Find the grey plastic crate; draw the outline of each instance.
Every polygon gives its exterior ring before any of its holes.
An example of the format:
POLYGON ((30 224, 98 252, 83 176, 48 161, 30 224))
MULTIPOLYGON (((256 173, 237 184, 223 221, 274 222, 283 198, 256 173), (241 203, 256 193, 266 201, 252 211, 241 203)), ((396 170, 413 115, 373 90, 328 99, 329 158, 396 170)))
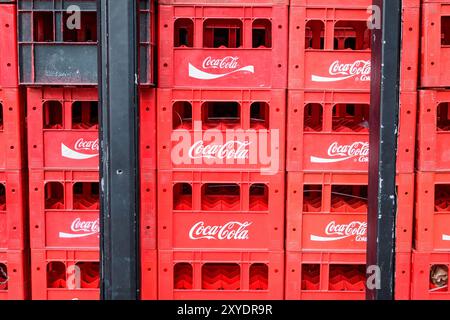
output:
MULTIPOLYGON (((96 0, 18 0, 18 7, 20 83, 24 85, 97 85, 98 81, 97 33, 96 0), (74 11, 68 11, 68 9, 80 8, 81 29, 72 30, 67 24, 74 11)), ((139 0, 140 38, 140 83, 144 85, 153 85, 154 39, 155 32, 154 27, 154 6, 151 0, 139 0)))

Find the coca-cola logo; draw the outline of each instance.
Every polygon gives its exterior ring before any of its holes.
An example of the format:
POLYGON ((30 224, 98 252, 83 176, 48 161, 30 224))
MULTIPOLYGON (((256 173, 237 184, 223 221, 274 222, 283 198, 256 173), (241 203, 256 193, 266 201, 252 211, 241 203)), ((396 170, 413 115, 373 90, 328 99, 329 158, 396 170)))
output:
POLYGON ((207 159, 248 159, 249 155, 249 152, 248 148, 251 144, 251 142, 229 141, 222 145, 216 144, 211 144, 205 146, 203 141, 199 141, 192 145, 189 151, 189 157, 192 159, 206 158, 207 159))
POLYGON ((70 229, 73 233, 68 233, 60 232, 59 235, 60 238, 70 239, 77 238, 82 238, 91 236, 99 233, 100 230, 99 219, 97 219, 93 221, 84 221, 80 219, 82 218, 76 218, 72 223, 70 229))
POLYGON ((312 75, 312 82, 334 82, 346 80, 354 77, 356 81, 360 81, 365 82, 370 81, 371 77, 371 60, 358 60, 352 63, 341 63, 338 59, 330 65, 328 72, 331 77, 324 76, 312 75))
POLYGON ((86 140, 83 138, 79 138, 74 144, 73 150, 63 143, 61 143, 61 153, 62 157, 69 159, 76 160, 85 160, 94 158, 99 155, 99 139, 91 140, 86 140), (96 152, 93 154, 86 154, 82 152, 96 152))
POLYGON ((442 240, 445 241, 450 241, 450 235, 443 234, 442 236, 442 240))
POLYGON ((74 149, 78 151, 99 151, 99 141, 98 139, 94 140, 86 140, 82 138, 81 138, 75 142, 74 149))
POLYGON ((235 56, 228 56, 221 58, 215 58, 208 56, 202 63, 202 68, 205 70, 211 70, 209 69, 218 70, 232 70, 228 72, 220 74, 211 73, 201 70, 193 65, 194 64, 189 63, 189 77, 200 80, 213 80, 225 77, 238 72, 243 72, 254 73, 255 69, 253 65, 243 66, 245 67, 240 67, 239 62, 239 57, 235 56))
POLYGON ((310 240, 316 242, 328 242, 337 241, 349 238, 354 237, 356 242, 367 242, 367 223, 359 221, 354 221, 347 224, 339 224, 335 221, 331 221, 326 227, 324 231, 326 236, 321 236, 311 235, 310 240))
POLYGON ((357 162, 364 163, 369 162, 369 142, 355 142, 351 144, 347 145, 341 145, 337 142, 333 142, 329 147, 327 153, 330 158, 325 158, 321 157, 311 156, 311 163, 321 164, 342 162, 354 158, 357 162))
POLYGON ((202 65, 204 69, 234 69, 238 68, 238 63, 239 57, 228 56, 220 59, 215 59, 210 56, 204 60, 202 65))
POLYGON ((190 230, 189 234, 189 238, 193 240, 199 240, 203 239, 210 240, 249 240, 249 232, 248 228, 253 224, 250 222, 242 222, 244 223, 233 221, 229 222, 223 225, 215 225, 211 226, 204 224, 206 223, 202 221, 195 224, 190 230))

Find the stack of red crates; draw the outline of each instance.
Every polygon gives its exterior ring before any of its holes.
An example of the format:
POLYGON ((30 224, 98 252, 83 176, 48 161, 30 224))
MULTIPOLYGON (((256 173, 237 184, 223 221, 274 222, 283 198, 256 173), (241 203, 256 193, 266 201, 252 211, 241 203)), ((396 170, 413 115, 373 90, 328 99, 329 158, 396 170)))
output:
MULTIPOLYGON (((369 123, 371 56, 371 31, 368 27, 370 0, 357 0, 345 4, 341 1, 319 0, 292 0, 290 11, 290 40, 287 140, 287 208, 286 299, 365 299, 368 195, 369 123)), ((403 52, 401 106, 397 180, 398 196, 396 295, 396 299, 409 299, 409 287, 414 187, 414 156, 416 99, 414 77, 417 64, 418 30, 419 9, 405 2, 403 11, 404 17, 403 30, 404 42, 409 48, 403 52)))
POLYGON ((25 214, 26 210, 26 176, 23 170, 26 164, 23 158, 23 149, 25 145, 24 128, 24 116, 22 100, 18 84, 17 42, 16 23, 16 3, 0 1, 0 300, 20 300, 28 298, 28 258, 25 232, 26 224, 25 214))
POLYGON ((450 266, 450 209, 448 205, 450 201, 450 154, 447 149, 450 142, 450 77, 448 73, 450 66, 450 0, 423 0, 422 8, 421 87, 419 91, 417 179, 416 190, 415 235, 415 250, 413 254, 412 279, 412 299, 428 300, 435 299, 450 299, 450 290, 448 284, 448 274, 450 266))
MULTIPOLYGON (((32 298, 36 300, 71 299, 100 299, 99 239, 100 235, 99 212, 99 107, 97 86, 82 84, 71 78, 59 78, 68 82, 57 86, 50 80, 33 77, 23 77, 36 80, 34 86, 22 80, 26 85, 28 144, 30 220, 29 227, 31 259, 32 298)), ((142 293, 148 297, 156 298, 156 240, 155 219, 156 181, 155 168, 156 164, 155 92, 150 86, 140 86, 141 137, 140 141, 141 157, 141 252, 143 264, 142 293)), ((57 44, 70 51, 71 46, 77 49, 77 41, 81 45, 96 45, 96 19, 95 0, 84 1, 81 10, 82 28, 75 33, 75 41, 63 23, 61 29, 52 27, 52 22, 57 22, 61 10, 65 11, 67 4, 61 7, 55 2, 54 7, 42 6, 41 2, 21 0, 18 14, 24 22, 32 16, 34 23, 23 23, 21 40, 26 36, 24 25, 33 29, 31 42, 49 46, 51 42, 44 42, 40 39, 56 39, 57 44), (61 31, 64 35, 63 40, 59 36, 61 31)), ((144 0, 140 2, 140 16, 154 22, 152 2, 144 0)), ((154 27, 141 31, 141 43, 147 35, 152 46, 154 27)), ((42 57, 37 54, 32 58, 36 66, 43 64, 42 57)), ((54 64, 55 70, 45 70, 50 75, 59 74, 58 64, 54 64)), ((27 72, 25 65, 21 65, 21 73, 27 72)), ((65 63, 70 65, 69 59, 65 63)))
POLYGON ((285 134, 288 33, 288 1, 227 1, 165 0, 159 4, 159 72, 157 100, 158 136, 158 203, 159 299, 282 299, 284 295, 284 244, 285 134))

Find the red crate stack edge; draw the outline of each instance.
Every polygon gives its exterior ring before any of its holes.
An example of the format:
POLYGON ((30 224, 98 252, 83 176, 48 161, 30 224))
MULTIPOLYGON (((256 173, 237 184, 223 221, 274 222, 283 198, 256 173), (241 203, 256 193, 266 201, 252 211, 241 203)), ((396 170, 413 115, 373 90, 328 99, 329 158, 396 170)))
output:
MULTIPOLYGON (((28 107, 29 172, 30 208, 30 240, 32 252, 33 299, 86 299, 99 298, 99 205, 99 176, 98 97, 96 88, 88 87, 36 87, 27 89, 28 107), (81 287, 74 291, 68 279, 75 277, 77 273, 81 273, 81 287), (84 272, 90 281, 84 280, 84 272), (51 277, 56 277, 54 281, 49 281, 51 277), (45 264, 49 267, 39 267, 45 264)), ((140 88, 140 110, 141 118, 140 135, 141 165, 141 198, 141 244, 143 261, 147 264, 156 264, 156 154, 155 89, 140 88)), ((142 295, 156 299, 156 265, 151 270, 143 273, 143 281, 142 295)))
POLYGON ((288 1, 216 1, 177 0, 159 2, 159 76, 157 97, 158 141, 158 205, 159 299, 284 299, 284 248, 285 142, 288 30, 288 1))
MULTIPOLYGON (((344 4, 338 1, 310 0, 291 1, 290 14, 287 138, 287 172, 286 299, 365 299, 367 216, 367 199, 369 146, 370 82, 371 68, 370 31, 367 25, 371 1, 361 0, 344 4)), ((398 203, 396 281, 409 284, 396 287, 396 299, 410 299, 410 288, 414 198, 414 174, 417 98, 417 79, 419 43, 420 8, 418 0, 403 3, 403 43, 409 46, 402 48, 399 141, 397 157, 397 181, 398 203)))
MULTIPOLYGON (((14 92, 8 92, 3 87, 5 80, 23 84, 27 104, 29 188, 30 213, 28 231, 30 235, 31 257, 32 299, 100 299, 99 244, 99 128, 97 77, 96 3, 92 0, 80 2, 82 29, 76 32, 67 29, 63 22, 65 4, 59 0, 45 7, 32 1, 20 1, 8 11, 0 11, 2 37, 9 41, 0 41, 0 88, 1 120, 8 120, 14 116, 14 122, 0 123, 0 148, 5 150, 7 162, 19 161, 22 155, 13 143, 13 136, 19 129, 19 111, 11 102, 14 92), (5 75, 8 68, 15 70, 13 76, 5 75), (5 31, 10 27, 18 31, 20 35, 5 31), (3 23, 4 14, 9 14, 10 21, 3 23), (63 64, 55 63, 55 59, 68 62, 63 64), (11 130, 4 134, 3 128, 11 130), (20 59, 20 70, 16 67, 20 59), (16 20, 21 22, 16 28, 16 20)), ((155 2, 150 0, 137 0, 141 19, 139 43, 140 62, 140 108, 140 195, 141 219, 140 224, 142 268, 141 291, 143 297, 153 299, 157 298, 156 204, 156 91, 153 86, 156 33, 155 2)), ((8 216, 6 221, 0 209, 2 234, 3 226, 11 228, 15 221, 8 216)), ((0 169, 4 160, 0 155, 0 169)))
POLYGON ((156 117, 157 103, 156 99, 157 91, 155 88, 140 88, 140 125, 139 130, 140 166, 140 233, 141 285, 140 295, 142 300, 156 300, 158 296, 157 266, 158 262, 157 243, 157 173, 156 169, 157 157, 157 148, 156 133, 157 126, 156 117))
POLYGON ((26 162, 24 148, 26 146, 24 118, 25 117, 22 93, 18 85, 17 22, 16 11, 17 7, 15 3, 0 3, 0 300, 23 300, 28 298, 29 276, 27 225, 27 177, 25 172, 26 162))
POLYGON ((449 53, 450 37, 450 2, 442 0, 423 0, 421 6, 421 59, 419 79, 418 103, 419 107, 418 116, 418 122, 416 171, 416 185, 414 249, 412 260, 411 298, 415 300, 450 300, 450 293, 448 286, 448 276, 450 265, 450 230, 448 226, 450 209, 446 205, 450 200, 450 156, 446 150, 449 141, 450 108, 450 79, 446 72, 450 65, 449 53))
POLYGON ((26 87, 28 131, 28 143, 30 222, 29 226, 31 253, 32 298, 36 300, 89 299, 100 299, 99 282, 100 277, 99 262, 99 191, 98 96, 96 88, 66 87, 26 87), (85 292, 89 286, 89 294, 85 292))

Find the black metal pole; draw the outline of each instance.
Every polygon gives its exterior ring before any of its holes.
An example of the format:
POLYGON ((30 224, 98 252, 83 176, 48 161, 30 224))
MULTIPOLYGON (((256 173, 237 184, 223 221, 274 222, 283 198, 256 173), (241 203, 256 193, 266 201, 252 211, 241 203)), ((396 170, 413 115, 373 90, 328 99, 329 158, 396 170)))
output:
POLYGON ((102 280, 101 289, 101 298, 107 300, 136 300, 138 296, 138 219, 139 209, 138 202, 137 113, 138 100, 137 87, 138 58, 137 43, 137 15, 136 0, 97 0, 100 47, 99 45, 99 91, 101 123, 100 128, 101 152, 101 273, 102 280))
POLYGON ((372 77, 370 123, 370 149, 369 182, 368 242, 368 249, 367 262, 368 266, 377 266, 379 271, 379 281, 372 282, 378 286, 367 288, 367 300, 393 300, 394 296, 395 252, 395 234, 397 205, 396 200, 396 161, 399 103, 400 52, 401 34, 401 0, 374 0, 373 5, 381 8, 381 29, 374 29, 372 35, 372 77))

